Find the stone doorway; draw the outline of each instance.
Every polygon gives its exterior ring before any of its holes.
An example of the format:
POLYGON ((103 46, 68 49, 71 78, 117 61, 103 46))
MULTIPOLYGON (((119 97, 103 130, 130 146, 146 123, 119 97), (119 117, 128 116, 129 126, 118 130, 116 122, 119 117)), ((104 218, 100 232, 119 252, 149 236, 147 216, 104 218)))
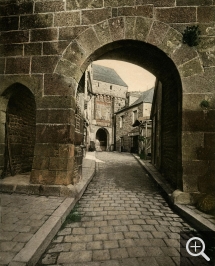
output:
POLYGON ((13 176, 19 174, 27 173, 31 171, 32 167, 36 134, 36 105, 34 97, 30 90, 26 87, 18 83, 13 85, 5 91, 4 95, 1 97, 5 99, 5 113, 4 120, 2 126, 4 129, 4 138, 2 137, 1 143, 3 144, 1 148, 1 153, 3 158, 3 162, 1 167, 2 171, 1 176, 3 178, 7 176, 13 176))
POLYGON ((105 129, 104 128, 100 128, 96 133, 96 150, 99 151, 106 151, 107 149, 107 134, 105 129))

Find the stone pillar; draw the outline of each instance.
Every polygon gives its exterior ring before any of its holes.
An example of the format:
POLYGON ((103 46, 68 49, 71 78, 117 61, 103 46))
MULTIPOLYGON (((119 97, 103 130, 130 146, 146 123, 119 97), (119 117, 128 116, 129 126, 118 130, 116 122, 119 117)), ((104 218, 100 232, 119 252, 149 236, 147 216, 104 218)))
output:
POLYGON ((73 183, 74 171, 75 140, 75 100, 74 98, 76 86, 76 82, 71 78, 67 78, 54 74, 48 74, 44 76, 44 96, 39 100, 37 105, 36 126, 36 139, 34 159, 31 175, 31 183, 63 185, 67 185, 73 183))

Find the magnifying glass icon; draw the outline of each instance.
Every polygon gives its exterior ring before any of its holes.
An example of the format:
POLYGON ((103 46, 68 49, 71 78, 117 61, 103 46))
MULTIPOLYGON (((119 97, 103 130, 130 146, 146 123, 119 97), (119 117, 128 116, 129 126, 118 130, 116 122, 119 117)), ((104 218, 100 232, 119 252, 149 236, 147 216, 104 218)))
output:
POLYGON ((210 259, 204 252, 205 248, 205 244, 203 240, 201 238, 197 237, 193 237, 187 241, 186 245, 186 249, 188 253, 192 256, 198 256, 202 255, 203 256, 205 260, 210 261, 210 259), (197 253, 196 252, 197 248, 201 248, 201 251, 197 253), (190 251, 191 248, 195 250, 195 253, 190 251), (191 246, 188 245, 193 241, 193 245, 191 246), (201 245, 198 245, 198 244, 200 241, 201 245))

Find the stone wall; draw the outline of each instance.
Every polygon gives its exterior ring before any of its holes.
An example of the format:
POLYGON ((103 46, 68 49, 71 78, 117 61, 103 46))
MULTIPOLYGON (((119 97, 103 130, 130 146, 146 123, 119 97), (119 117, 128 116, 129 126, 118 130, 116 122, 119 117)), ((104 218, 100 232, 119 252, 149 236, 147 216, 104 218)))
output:
MULTIPOLYGON (((177 153, 177 167, 183 191, 207 191, 211 188, 206 184, 212 184, 215 190, 214 173, 214 154, 213 145, 215 137, 214 121, 215 103, 214 87, 215 83, 214 75, 215 63, 215 35, 214 24, 215 0, 167 0, 163 1, 153 0, 126 0, 122 1, 98 0, 75 1, 71 0, 41 1, 14 1, 6 0, 1 2, 0 9, 0 29, 1 33, 0 48, 0 96, 11 85, 18 82, 31 89, 34 94, 37 107, 36 130, 36 141, 33 168, 31 175, 31 182, 35 183, 62 184, 72 183, 74 163, 74 146, 78 137, 75 133, 75 97, 78 83, 87 67, 94 60, 105 58, 123 60, 137 64, 151 72, 162 82, 164 90, 171 79, 175 85, 171 89, 171 95, 177 94, 178 103, 177 108, 177 132, 178 136, 177 153), (190 47, 182 42, 182 34, 188 25, 199 25, 201 32, 199 45, 195 47, 190 47), (205 99, 211 104, 207 114, 201 109, 200 104, 205 99)), ((168 92, 165 97, 165 106, 170 106, 168 92)))

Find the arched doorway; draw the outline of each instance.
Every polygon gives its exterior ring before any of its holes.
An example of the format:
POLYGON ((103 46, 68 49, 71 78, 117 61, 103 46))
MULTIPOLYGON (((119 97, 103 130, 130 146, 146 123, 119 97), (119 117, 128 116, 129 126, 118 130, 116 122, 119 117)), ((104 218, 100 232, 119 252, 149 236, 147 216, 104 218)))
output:
POLYGON ((28 88, 21 84, 17 83, 6 89, 2 96, 1 96, 5 103, 4 110, 0 111, 5 113, 4 120, 1 126, 1 129, 4 134, 1 138, 1 153, 3 157, 1 168, 2 171, 1 176, 2 178, 7 176, 30 172, 32 168, 33 159, 36 134, 36 105, 35 101, 34 96, 28 88))
POLYGON ((107 150, 107 133, 105 129, 104 128, 100 128, 96 133, 96 150, 105 151, 107 150))

